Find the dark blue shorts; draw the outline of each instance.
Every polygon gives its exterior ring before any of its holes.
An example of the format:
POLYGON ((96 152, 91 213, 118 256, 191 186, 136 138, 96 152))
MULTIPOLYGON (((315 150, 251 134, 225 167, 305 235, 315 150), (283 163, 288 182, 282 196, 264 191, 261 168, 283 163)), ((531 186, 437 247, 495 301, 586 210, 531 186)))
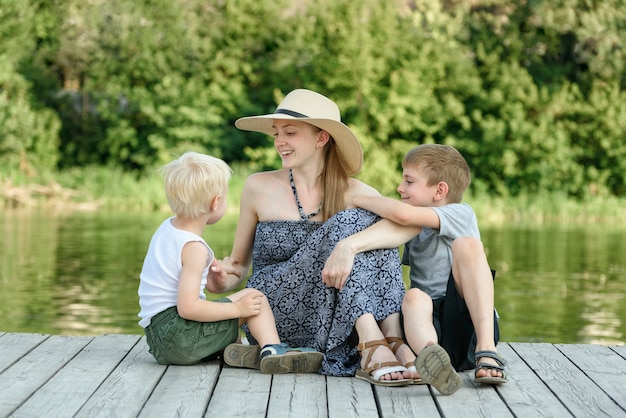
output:
MULTIPOLYGON (((475 359, 474 355, 476 343, 476 337, 470 314, 464 300, 457 291, 455 284, 453 275, 451 273, 448 280, 446 295, 440 298, 433 300, 433 323, 439 339, 439 343, 449 354, 453 365, 458 371, 471 369, 475 369, 475 359)), ((499 340, 499 327, 497 314, 494 309, 494 342, 497 344, 499 340)), ((492 270, 492 275, 495 280, 495 271, 492 270)))

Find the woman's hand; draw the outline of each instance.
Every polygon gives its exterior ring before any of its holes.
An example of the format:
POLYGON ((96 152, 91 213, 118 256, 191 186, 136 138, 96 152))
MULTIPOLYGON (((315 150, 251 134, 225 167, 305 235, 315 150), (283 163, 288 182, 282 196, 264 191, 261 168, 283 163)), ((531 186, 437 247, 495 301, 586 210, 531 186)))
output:
POLYGON ((345 284, 352 270, 356 253, 347 244, 345 240, 341 240, 336 246, 328 258, 322 271, 322 280, 326 286, 335 288, 341 290, 345 284))
POLYGON ((229 256, 227 256, 219 262, 221 267, 226 273, 227 274, 232 274, 241 277, 241 273, 240 266, 238 261, 229 256))

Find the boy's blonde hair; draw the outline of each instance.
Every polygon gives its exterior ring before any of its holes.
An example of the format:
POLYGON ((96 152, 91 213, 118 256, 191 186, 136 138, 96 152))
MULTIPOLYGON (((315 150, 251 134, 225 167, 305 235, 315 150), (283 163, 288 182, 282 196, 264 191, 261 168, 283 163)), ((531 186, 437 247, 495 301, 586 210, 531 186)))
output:
POLYGON ((232 173, 231 168, 221 159, 207 155, 194 152, 186 152, 180 157, 164 166, 161 170, 164 178, 165 191, 171 210, 178 216, 189 218, 196 218, 207 212, 211 202, 218 194, 225 198, 228 187, 228 182, 232 173))
POLYGON ((466 161, 457 149, 451 146, 440 144, 422 144, 408 151, 403 160, 402 164, 403 168, 409 167, 420 171, 427 178, 428 186, 432 186, 440 182, 446 182, 449 188, 448 197, 448 203, 460 203, 466 190, 469 186, 471 179, 470 169, 466 161))

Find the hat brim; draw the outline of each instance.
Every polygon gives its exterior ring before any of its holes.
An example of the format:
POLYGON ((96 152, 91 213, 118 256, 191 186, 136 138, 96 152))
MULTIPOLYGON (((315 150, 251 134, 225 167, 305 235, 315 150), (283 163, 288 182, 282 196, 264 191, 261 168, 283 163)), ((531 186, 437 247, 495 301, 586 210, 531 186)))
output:
POLYGON ((265 115, 245 117, 236 120, 235 125, 238 129, 263 133, 273 137, 274 134, 273 121, 277 119, 286 120, 294 120, 308 123, 317 127, 329 133, 333 138, 347 166, 346 168, 349 175, 357 174, 361 169, 363 161, 363 151, 359 140, 349 127, 341 122, 327 119, 321 119, 302 117, 296 117, 285 114, 267 114, 265 115))

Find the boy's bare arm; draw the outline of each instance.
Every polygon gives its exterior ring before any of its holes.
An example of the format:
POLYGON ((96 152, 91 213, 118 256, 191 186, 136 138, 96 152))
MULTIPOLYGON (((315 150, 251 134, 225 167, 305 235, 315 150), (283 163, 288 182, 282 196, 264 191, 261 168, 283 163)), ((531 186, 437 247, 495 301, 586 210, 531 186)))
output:
MULTIPOLYGON (((211 322, 228 319, 249 317, 258 314, 261 304, 262 293, 255 289, 250 289, 244 297, 239 298, 232 303, 224 303, 204 300, 200 297, 199 289, 203 272, 208 260, 209 252, 202 242, 188 242, 184 247, 181 254, 182 270, 179 279, 177 301, 178 314, 185 319, 201 322, 211 322)), ((215 267, 216 261, 212 259, 210 267, 215 267)))
POLYGON ((400 225, 419 227, 429 227, 435 229, 440 229, 439 217, 433 209, 428 207, 413 206, 409 204, 387 197, 361 195, 352 197, 352 205, 363 208, 375 213, 400 225))
POLYGON ((179 304, 178 311, 180 316, 186 319, 201 322, 213 322, 238 318, 248 318, 258 315, 261 309, 263 296, 261 292, 255 289, 244 289, 244 291, 254 291, 239 298, 231 303, 227 303, 205 300, 198 298, 183 310, 179 304))

